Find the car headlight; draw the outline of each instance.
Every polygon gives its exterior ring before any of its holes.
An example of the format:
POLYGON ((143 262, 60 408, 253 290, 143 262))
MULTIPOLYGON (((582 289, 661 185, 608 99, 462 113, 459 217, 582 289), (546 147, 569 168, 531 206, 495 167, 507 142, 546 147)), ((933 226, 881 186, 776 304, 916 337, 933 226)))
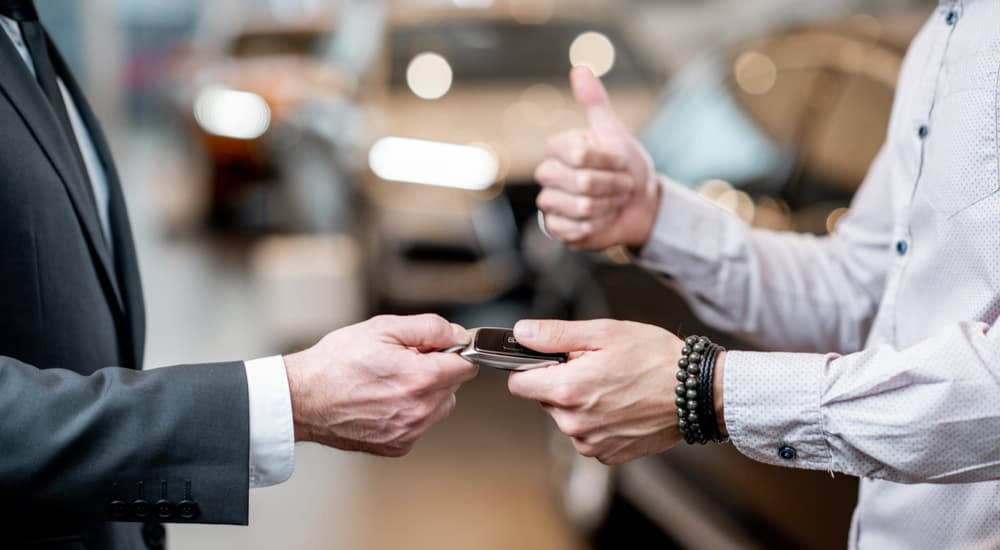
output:
POLYGON ((194 115, 199 126, 207 132, 215 135, 239 139, 250 140, 258 138, 267 131, 271 120, 271 111, 265 99, 259 95, 251 92, 236 90, 218 86, 211 86, 203 89, 198 93, 194 105, 194 115))
POLYGON ((455 188, 469 190, 481 190, 489 188, 497 179, 499 167, 497 156, 486 148, 474 145, 461 145, 425 140, 390 136, 378 140, 369 151, 369 165, 373 173, 384 180, 455 188))

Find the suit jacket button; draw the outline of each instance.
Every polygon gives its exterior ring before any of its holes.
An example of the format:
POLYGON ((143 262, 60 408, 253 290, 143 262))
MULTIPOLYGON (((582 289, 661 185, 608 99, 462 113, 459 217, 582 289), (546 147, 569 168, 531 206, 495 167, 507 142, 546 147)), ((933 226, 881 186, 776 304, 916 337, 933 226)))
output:
POLYGON ((128 511, 128 505, 124 501, 120 500, 114 500, 109 503, 108 512, 111 517, 115 519, 121 519, 125 517, 128 511))
POLYGON ((138 499, 132 502, 132 513, 136 518, 143 519, 149 516, 152 512, 152 505, 147 501, 143 499, 138 499))
POLYGON ((168 519, 172 517, 174 513, 174 505, 170 502, 166 500, 160 500, 155 503, 154 510, 157 517, 164 520, 168 519))
POLYGON ((200 507, 196 502, 189 500, 185 500, 178 502, 177 511, 178 516, 184 519, 189 520, 196 518, 200 513, 200 507))

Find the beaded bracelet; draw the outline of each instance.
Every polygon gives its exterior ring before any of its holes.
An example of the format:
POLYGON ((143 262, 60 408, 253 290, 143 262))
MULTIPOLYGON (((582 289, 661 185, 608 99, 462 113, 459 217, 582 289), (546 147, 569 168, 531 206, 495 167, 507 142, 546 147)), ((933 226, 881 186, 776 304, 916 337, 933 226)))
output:
POLYGON ((687 444, 704 444, 709 441, 724 442, 728 440, 719 433, 714 408, 713 383, 714 365, 719 352, 724 350, 704 336, 689 336, 685 340, 678 363, 680 369, 677 373, 678 384, 675 389, 678 420, 678 426, 687 444))

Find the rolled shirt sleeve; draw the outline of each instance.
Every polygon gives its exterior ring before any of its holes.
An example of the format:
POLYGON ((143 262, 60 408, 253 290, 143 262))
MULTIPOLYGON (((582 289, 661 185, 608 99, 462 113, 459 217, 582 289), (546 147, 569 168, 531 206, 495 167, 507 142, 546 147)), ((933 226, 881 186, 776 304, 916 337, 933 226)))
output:
POLYGON ((751 352, 728 352, 724 374, 725 421, 733 443, 744 454, 756 460, 778 465, 835 472, 902 483, 967 483, 1000 479, 1000 356, 1000 339, 997 328, 976 321, 947 325, 934 336, 906 349, 895 349, 886 345, 848 355, 751 352))
POLYGON ((251 488, 265 487, 282 483, 290 477, 294 469, 294 433, 290 394, 284 363, 281 356, 274 356, 245 362, 249 397, 250 425, 250 449, 249 472, 251 488))

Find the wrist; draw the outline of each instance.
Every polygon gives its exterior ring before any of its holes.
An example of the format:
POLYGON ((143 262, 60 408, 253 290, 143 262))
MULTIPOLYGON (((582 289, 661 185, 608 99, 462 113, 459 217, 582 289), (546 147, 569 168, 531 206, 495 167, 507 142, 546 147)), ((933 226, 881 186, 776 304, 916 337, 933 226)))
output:
POLYGON ((294 438, 296 442, 313 441, 312 430, 305 420, 308 416, 308 394, 310 385, 306 379, 306 371, 303 367, 305 360, 303 356, 304 351, 283 356, 286 369, 292 411, 294 438))
POLYGON ((726 437, 729 435, 725 425, 724 412, 724 372, 727 352, 721 351, 717 356, 713 374, 712 386, 713 392, 713 403, 718 429, 720 434, 726 437))
POLYGON ((659 175, 651 171, 651 175, 647 183, 642 204, 644 211, 642 218, 642 222, 637 229, 635 234, 626 245, 633 254, 638 255, 646 245, 652 236, 653 229, 659 212, 662 193, 662 189, 659 175))

